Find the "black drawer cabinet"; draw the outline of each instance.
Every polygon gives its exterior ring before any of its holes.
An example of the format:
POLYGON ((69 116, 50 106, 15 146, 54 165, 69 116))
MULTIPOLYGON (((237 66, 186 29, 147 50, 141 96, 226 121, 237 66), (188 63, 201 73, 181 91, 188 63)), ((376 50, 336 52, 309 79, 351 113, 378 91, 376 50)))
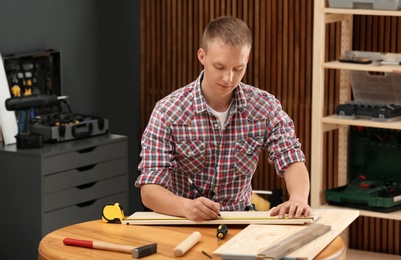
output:
POLYGON ((15 145, 0 146, 0 208, 0 224, 1 228, 0 249, 2 253, 2 259, 37 259, 37 248, 42 237, 54 230, 72 224, 101 218, 102 209, 104 205, 119 202, 124 209, 128 209, 128 139, 124 136, 107 134, 98 136, 55 144, 45 144, 42 149, 17 149, 15 145))

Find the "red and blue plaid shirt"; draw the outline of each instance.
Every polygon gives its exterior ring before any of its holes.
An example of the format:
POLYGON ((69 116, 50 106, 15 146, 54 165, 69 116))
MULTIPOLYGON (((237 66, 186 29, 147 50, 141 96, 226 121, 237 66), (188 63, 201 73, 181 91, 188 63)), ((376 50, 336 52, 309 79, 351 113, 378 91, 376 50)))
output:
POLYGON ((295 162, 305 161, 305 157, 295 133, 293 121, 282 109, 280 102, 272 95, 267 92, 246 84, 240 83, 234 91, 233 101, 225 124, 222 130, 217 118, 207 110, 207 106, 201 91, 201 83, 203 72, 198 79, 186 86, 175 91, 161 100, 156 104, 141 140, 142 150, 140 155, 142 159, 138 167, 141 173, 134 184, 138 187, 145 184, 158 184, 178 195, 187 198, 193 199, 201 195, 188 182, 188 176, 205 196, 221 204, 221 211, 239 211, 250 205, 252 192, 251 181, 258 163, 261 150, 265 148, 269 153, 269 163, 274 163, 278 175, 282 176, 287 166, 295 162))

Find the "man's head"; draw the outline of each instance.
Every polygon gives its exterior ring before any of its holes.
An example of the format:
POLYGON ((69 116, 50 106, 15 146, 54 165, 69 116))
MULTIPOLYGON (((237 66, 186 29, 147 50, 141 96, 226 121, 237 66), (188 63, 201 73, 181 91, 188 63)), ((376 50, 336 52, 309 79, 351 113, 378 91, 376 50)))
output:
POLYGON ((251 48, 252 40, 250 31, 246 23, 239 19, 232 17, 221 17, 209 23, 204 32, 202 47, 198 51, 198 58, 204 67, 204 72, 202 84, 202 91, 207 103, 215 109, 219 107, 224 110, 230 102, 234 90, 238 85, 244 76, 249 58, 251 48))
POLYGON ((216 19, 210 22, 205 29, 203 34, 202 43, 202 47, 207 53, 208 45, 217 40, 221 41, 224 44, 231 47, 241 47, 248 44, 250 48, 252 44, 252 36, 250 31, 246 23, 240 19, 234 17, 228 16, 224 16, 216 19))

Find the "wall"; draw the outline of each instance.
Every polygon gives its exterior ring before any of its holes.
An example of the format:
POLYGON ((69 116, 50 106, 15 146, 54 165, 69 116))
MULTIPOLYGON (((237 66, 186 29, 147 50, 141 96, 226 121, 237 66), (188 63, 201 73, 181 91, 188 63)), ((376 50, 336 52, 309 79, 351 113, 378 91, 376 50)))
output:
MULTIPOLYGON (((140 131, 140 44, 139 40, 140 30, 139 1, 125 0, 14 0, 0 0, 0 51, 3 56, 10 54, 45 50, 51 48, 62 51, 62 77, 63 94, 70 96, 70 102, 73 112, 96 115, 108 118, 111 133, 127 135, 129 139, 129 148, 130 196, 130 202, 129 209, 124 209, 127 214, 142 209, 139 199, 138 189, 132 187, 137 175, 140 131)), ((2 181, 6 181, 6 175, 2 175, 2 181)))
MULTIPOLYGON (((262 0, 199 0, 187 1, 183 0, 155 1, 141 0, 141 52, 142 57, 141 62, 142 125, 144 128, 156 102, 164 96, 196 79, 202 69, 201 65, 196 56, 204 28, 211 19, 224 15, 231 15, 243 19, 248 25, 253 35, 253 44, 247 69, 243 82, 265 90, 276 96, 281 102, 284 110, 293 118, 297 133, 307 158, 306 164, 309 169, 310 160, 311 90, 312 68, 311 57, 312 53, 313 1, 283 0, 268 1, 262 0)), ((285 189, 283 178, 277 176, 274 167, 268 163, 268 153, 264 152, 261 156, 261 161, 253 179, 253 188, 271 190, 280 188, 285 189)))

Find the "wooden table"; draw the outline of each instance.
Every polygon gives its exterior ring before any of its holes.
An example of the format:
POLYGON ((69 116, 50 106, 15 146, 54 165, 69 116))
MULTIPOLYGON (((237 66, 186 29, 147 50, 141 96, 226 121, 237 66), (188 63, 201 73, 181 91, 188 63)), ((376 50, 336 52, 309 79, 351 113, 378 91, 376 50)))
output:
MULTIPOLYGON (((112 252, 64 245, 62 241, 67 237, 86 240, 99 241, 137 246, 141 246, 153 243, 157 243, 157 253, 142 259, 156 259, 160 260, 167 259, 193 259, 200 260, 209 258, 202 253, 202 250, 211 255, 218 247, 222 245, 245 227, 236 225, 230 226, 228 233, 224 239, 217 245, 216 230, 217 226, 212 225, 186 226, 141 226, 114 224, 105 223, 100 220, 94 220, 65 227, 52 232, 45 236, 41 241, 39 245, 39 260, 72 259, 78 259, 82 260, 91 259, 106 259, 110 260, 133 259, 131 255, 117 252, 112 252), (182 257, 175 257, 173 253, 174 248, 194 231, 199 231, 202 236, 201 240, 182 257)), ((341 238, 337 237, 316 259, 324 259, 331 256, 338 256, 337 259, 344 253, 345 246, 341 238)))

